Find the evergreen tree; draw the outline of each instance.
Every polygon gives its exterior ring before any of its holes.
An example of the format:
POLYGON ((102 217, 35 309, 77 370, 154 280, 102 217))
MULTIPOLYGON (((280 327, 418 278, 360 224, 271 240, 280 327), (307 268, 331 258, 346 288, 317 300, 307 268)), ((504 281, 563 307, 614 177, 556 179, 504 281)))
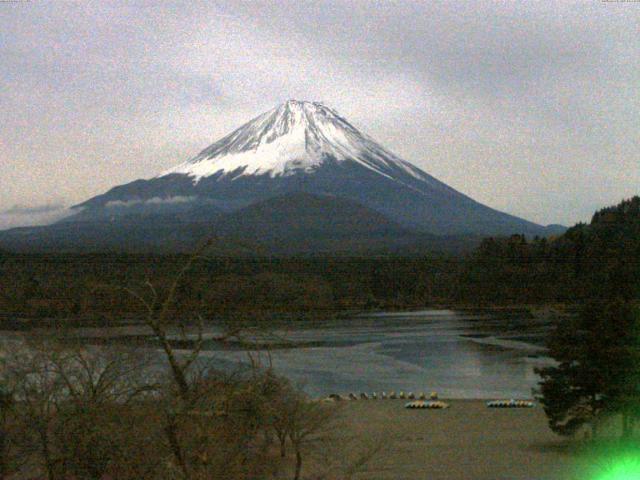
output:
POLYGON ((633 428, 633 419, 637 415, 640 404, 640 327, 638 317, 632 304, 620 300, 593 302, 585 306, 579 316, 559 322, 548 343, 550 356, 558 362, 556 366, 536 370, 541 377, 539 398, 548 417, 550 428, 561 435, 571 435, 584 424, 589 424, 596 435, 598 418, 603 413, 621 413, 623 420, 623 436, 629 436, 633 428))

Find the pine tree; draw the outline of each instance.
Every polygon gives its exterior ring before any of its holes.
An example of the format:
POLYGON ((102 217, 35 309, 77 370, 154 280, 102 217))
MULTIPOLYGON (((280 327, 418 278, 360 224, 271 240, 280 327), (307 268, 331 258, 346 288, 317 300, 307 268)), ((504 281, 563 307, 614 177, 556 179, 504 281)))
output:
POLYGON ((548 343, 550 356, 557 362, 556 366, 536 370, 541 377, 539 397, 549 421, 550 429, 562 435, 571 435, 586 423, 591 425, 594 436, 597 432, 598 417, 604 413, 621 413, 623 420, 623 436, 629 436, 632 432, 634 419, 640 405, 640 337, 639 320, 634 308, 630 303, 618 300, 593 302, 585 306, 579 316, 559 322, 548 343))

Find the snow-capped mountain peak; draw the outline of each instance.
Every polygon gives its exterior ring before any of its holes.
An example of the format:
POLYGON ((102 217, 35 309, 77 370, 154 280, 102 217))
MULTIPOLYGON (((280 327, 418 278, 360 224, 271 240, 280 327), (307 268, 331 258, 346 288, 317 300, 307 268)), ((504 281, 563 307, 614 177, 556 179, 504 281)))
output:
MULTIPOLYGON (((209 224, 216 215, 225 215, 266 200, 283 197, 283 202, 269 203, 270 208, 277 204, 280 212, 272 218, 283 218, 289 210, 279 208, 292 202, 302 201, 300 196, 289 196, 294 193, 349 200, 380 214, 404 228, 442 235, 472 234, 489 235, 518 233, 545 234, 543 227, 492 209, 475 201, 393 154, 364 134, 333 110, 320 103, 290 100, 260 115, 210 146, 191 159, 151 179, 140 179, 111 189, 78 205, 81 209, 76 220, 113 218, 117 215, 129 216, 139 213, 146 215, 159 213, 199 224, 197 229, 209 224)), ((318 225, 331 220, 329 208, 318 220, 318 225)))
POLYGON ((302 171, 311 173, 327 160, 339 162, 350 161, 355 162, 386 177, 391 177, 398 168, 416 178, 426 181, 428 176, 412 165, 402 160, 359 131, 333 110, 318 102, 290 100, 260 115, 210 146, 195 157, 162 173, 160 177, 172 174, 187 174, 197 183, 200 179, 216 175, 234 178, 249 175, 287 176, 302 171))

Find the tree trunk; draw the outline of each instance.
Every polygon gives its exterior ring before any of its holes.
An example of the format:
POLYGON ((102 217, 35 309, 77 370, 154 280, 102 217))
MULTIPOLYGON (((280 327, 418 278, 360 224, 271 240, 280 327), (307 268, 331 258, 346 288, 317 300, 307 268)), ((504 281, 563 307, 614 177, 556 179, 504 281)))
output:
POLYGON ((167 337, 167 334, 153 323, 149 322, 148 324, 152 327, 156 336, 159 340, 168 360, 173 377, 178 387, 180 397, 186 404, 189 399, 189 385, 184 371, 180 366, 174 354, 173 350, 167 337))
POLYGON ((622 416, 622 434, 621 439, 625 440, 629 439, 631 437, 632 429, 632 421, 629 414, 623 411, 622 416))
POLYGON ((302 458, 301 453, 299 449, 296 449, 296 458, 295 473, 294 480, 299 480, 300 478, 301 471, 302 465, 302 458))
POLYGON ((165 432, 167 436, 168 442, 173 455, 176 462, 182 471, 184 478, 190 478, 189 473, 178 438, 177 431, 177 421, 173 415, 169 414, 167 419, 167 423, 165 427, 165 432))
POLYGON ((280 455, 283 459, 286 455, 286 435, 278 433, 277 435, 279 440, 280 446, 280 455))
POLYGON ((44 461, 47 472, 47 476, 48 480, 56 480, 56 475, 54 461, 53 461, 49 447, 49 438, 46 425, 39 429, 39 433, 41 452, 43 456, 44 461))
POLYGON ((267 428, 265 428, 264 431, 264 438, 265 446, 267 447, 273 444, 273 439, 272 432, 267 428))
POLYGON ((0 430, 0 480, 4 480, 8 475, 8 442, 7 437, 4 430, 0 430))

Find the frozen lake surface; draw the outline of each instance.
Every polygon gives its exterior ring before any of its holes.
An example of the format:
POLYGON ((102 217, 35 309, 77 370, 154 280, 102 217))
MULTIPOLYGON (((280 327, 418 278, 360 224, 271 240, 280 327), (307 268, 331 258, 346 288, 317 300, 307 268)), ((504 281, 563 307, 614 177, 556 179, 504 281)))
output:
MULTIPOLYGON (((551 363, 540 344, 549 326, 548 321, 532 319, 526 312, 479 313, 474 314, 443 310, 424 310, 412 312, 371 313, 330 320, 312 322, 308 319, 290 322, 272 332, 270 352, 245 350, 247 344, 223 345, 214 341, 206 341, 201 360, 226 372, 246 370, 250 354, 264 365, 271 363, 274 369, 315 397, 322 397, 331 393, 388 392, 438 392, 442 398, 474 399, 503 398, 530 398, 538 380, 533 368, 551 363)), ((147 340, 136 348, 151 348, 154 343, 147 328, 140 325, 94 329, 82 327, 76 331, 90 343, 127 343, 137 336, 147 340)), ((212 327, 205 331, 205 337, 218 337, 222 331, 212 327)), ((164 366, 164 358, 158 349, 159 358, 164 366)), ((12 336, 11 332, 3 332, 3 336, 12 336)), ((264 343, 265 338, 254 339, 264 343)))
MULTIPOLYGON (((460 398, 530 397, 539 380, 533 368, 550 363, 538 343, 548 326, 531 320, 528 316, 503 318, 489 315, 470 315, 447 310, 426 310, 415 312, 366 314, 347 319, 288 329, 282 336, 301 347, 271 350, 270 355, 274 369, 289 378, 313 396, 324 396, 330 393, 401 391, 415 393, 437 391, 441 397, 460 398)), ((226 369, 235 368, 247 362, 247 352, 240 350, 226 350, 213 346, 202 353, 217 365, 226 369)), ((266 353, 260 355, 262 362, 267 362, 266 353)))

